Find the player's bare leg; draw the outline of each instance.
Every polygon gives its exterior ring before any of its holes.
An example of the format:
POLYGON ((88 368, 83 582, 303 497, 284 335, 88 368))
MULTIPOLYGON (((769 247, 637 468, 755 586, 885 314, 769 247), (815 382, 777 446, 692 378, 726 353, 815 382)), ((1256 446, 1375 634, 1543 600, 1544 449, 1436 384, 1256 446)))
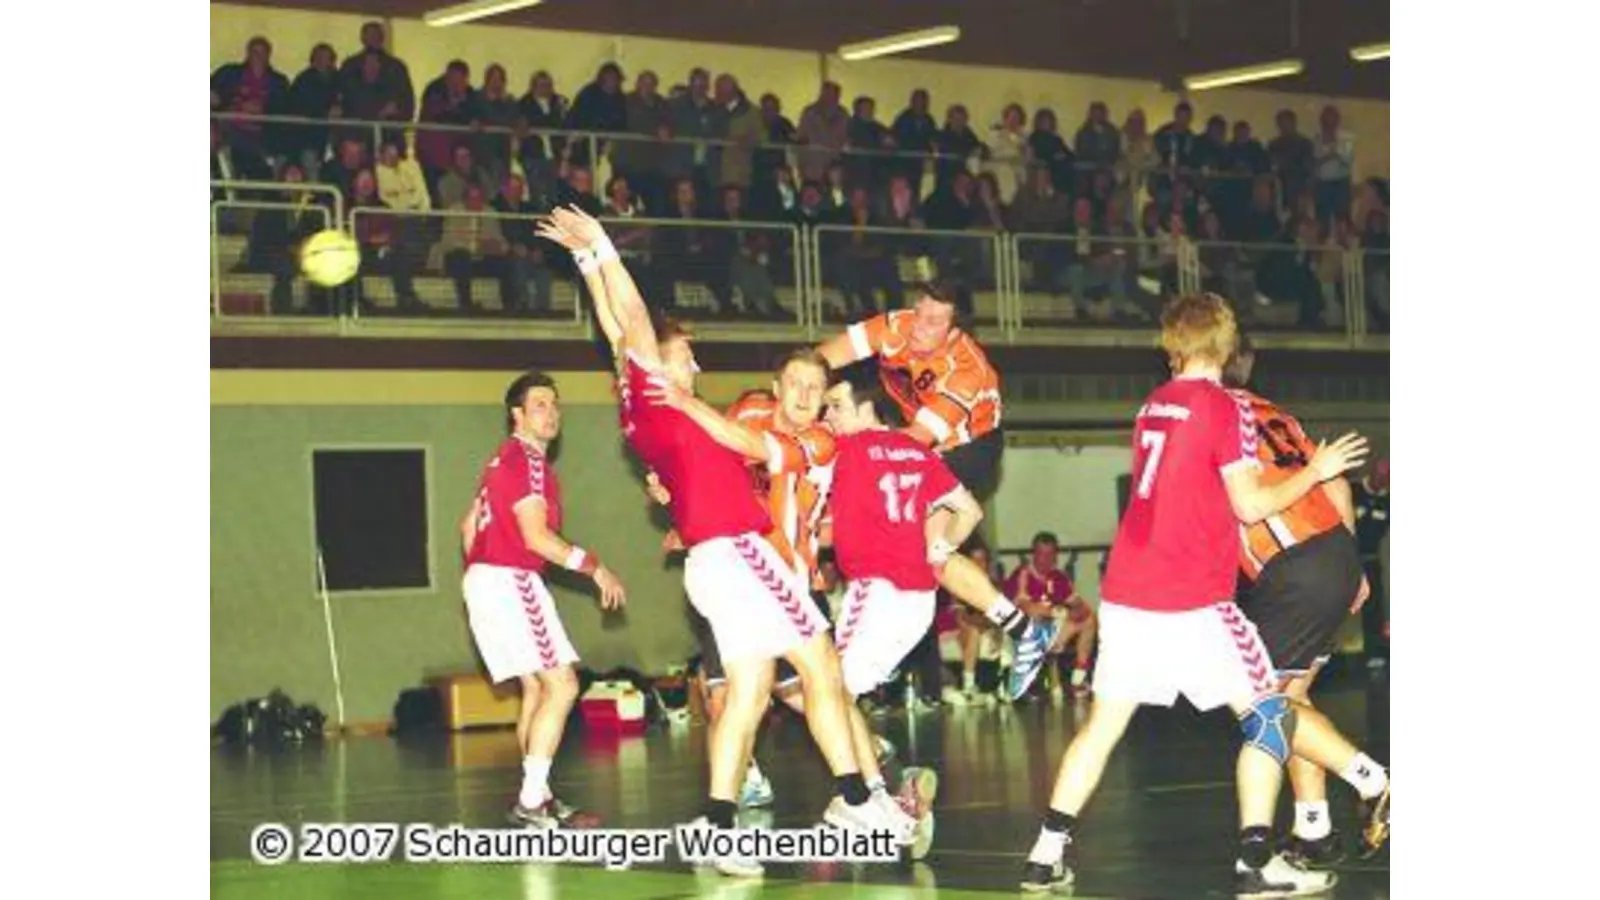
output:
MULTIPOLYGON (((1332 827, 1326 792, 1326 773, 1322 767, 1298 754, 1289 760, 1286 767, 1294 799, 1295 820, 1286 853, 1299 864, 1310 866, 1326 866, 1343 860, 1344 852, 1339 837, 1332 827)), ((1283 686, 1284 693, 1299 705, 1311 706, 1308 689, 1315 677, 1315 670, 1309 674, 1288 679, 1283 686)))
POLYGON ((836 780, 838 795, 824 817, 834 825, 871 829, 885 826, 882 815, 868 807, 871 795, 858 760, 855 735, 850 718, 856 707, 846 693, 838 656, 830 636, 819 632, 786 657, 799 675, 803 694, 803 706, 809 729, 836 780))
POLYGON ((709 735, 711 780, 710 797, 714 803, 725 804, 718 812, 726 814, 708 818, 719 827, 731 827, 740 786, 745 776, 756 731, 765 712, 772 688, 774 674, 772 659, 742 659, 735 661, 724 661, 726 699, 721 715, 717 718, 709 735))
POLYGON ((961 691, 966 701, 970 703, 976 699, 976 666, 984 631, 966 615, 960 615, 958 619, 958 639, 962 656, 962 686, 961 691))
POLYGON ((979 611, 1015 639, 1015 657, 1007 690, 1011 700, 1020 697, 1031 685, 1044 665, 1046 653, 1055 640, 1058 625, 1052 620, 1034 620, 1004 597, 994 586, 984 570, 965 556, 952 555, 938 571, 940 584, 961 602, 979 611))
POLYGON ((550 827, 570 818, 574 811, 557 803, 548 785, 549 772, 564 731, 565 725, 578 696, 578 682, 573 668, 569 665, 522 677, 523 699, 519 711, 518 736, 523 754, 524 781, 511 817, 518 823, 543 827, 550 827))
POLYGON ((1088 692, 1088 674, 1097 636, 1097 617, 1091 612, 1085 619, 1072 625, 1076 630, 1073 637, 1075 653, 1071 682, 1074 692, 1081 695, 1088 692))
POLYGON ((1022 887, 1027 890, 1050 890, 1070 884, 1074 879, 1075 852, 1071 841, 1077 818, 1092 795, 1103 775, 1107 763, 1138 707, 1137 703, 1129 701, 1096 699, 1082 728, 1076 733, 1063 756, 1039 836, 1029 855, 1022 887))
POLYGON ((1307 694, 1314 673, 1290 680, 1285 692, 1295 703, 1296 726, 1293 738, 1293 757, 1288 764, 1296 800, 1296 837, 1314 841, 1302 824, 1302 815, 1316 814, 1325 829, 1328 825, 1325 771, 1335 773, 1359 793, 1362 827, 1361 852, 1363 856, 1375 855, 1387 841, 1389 834, 1389 779, 1387 771, 1348 740, 1324 714, 1309 702, 1307 694), (1302 795, 1301 778, 1312 794, 1302 795), (1301 804, 1319 803, 1303 811, 1301 804))

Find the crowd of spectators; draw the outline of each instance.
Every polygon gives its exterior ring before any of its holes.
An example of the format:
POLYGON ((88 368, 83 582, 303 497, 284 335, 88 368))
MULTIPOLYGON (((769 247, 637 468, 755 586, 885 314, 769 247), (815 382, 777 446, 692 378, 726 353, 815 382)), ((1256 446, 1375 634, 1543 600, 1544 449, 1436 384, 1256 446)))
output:
MULTIPOLYGON (((705 284, 712 309, 731 313, 736 290, 746 316, 783 317, 772 285, 793 279, 791 232, 770 225, 828 226, 822 276, 856 315, 901 303, 900 257, 926 257, 970 287, 994 283, 992 243, 971 236, 913 232, 997 232, 1044 236, 1020 240, 1024 290, 1111 303, 1119 316, 1147 318, 1157 284, 1171 289, 1180 240, 1197 241, 1202 281, 1244 305, 1298 304, 1300 325, 1325 325, 1339 304, 1344 253, 1366 252, 1368 305, 1387 315, 1387 185, 1352 182, 1356 141, 1331 104, 1307 134, 1291 109, 1278 113, 1274 136, 1263 144, 1249 123, 1211 116, 1197 132, 1190 103, 1178 102, 1170 120, 1151 132, 1142 109, 1128 110, 1119 127, 1105 103, 1093 102, 1069 141, 1052 109, 1010 105, 987 130, 975 129, 963 104, 949 103, 940 124, 927 90, 915 89, 893 121, 881 121, 875 97, 856 97, 846 108, 839 85, 828 81, 794 121, 770 92, 753 103, 735 75, 694 69, 683 83, 662 92, 656 72, 638 72, 630 89, 619 66, 607 63, 570 103, 547 72, 537 71, 517 98, 501 65, 489 65, 476 88, 468 64, 454 60, 416 96, 408 67, 386 50, 383 25, 370 21, 361 30, 361 48, 337 65, 334 48, 320 43, 293 82, 272 67, 270 42, 253 37, 242 60, 212 73, 212 178, 318 182, 338 189, 349 208, 537 213, 567 202, 608 217, 750 222, 750 227, 634 228, 625 248, 656 296, 670 303, 672 282, 705 284), (595 182, 601 158, 609 161, 609 180, 595 182), (420 127, 408 148, 404 130, 415 121, 420 127)), ((552 277, 564 277, 561 259, 519 222, 466 215, 385 221, 368 214, 358 236, 371 260, 392 275, 401 305, 417 305, 410 283, 437 242, 463 309, 472 309, 471 278, 498 277, 505 310, 548 310, 552 277)), ((263 261, 299 232, 274 221, 263 261)))

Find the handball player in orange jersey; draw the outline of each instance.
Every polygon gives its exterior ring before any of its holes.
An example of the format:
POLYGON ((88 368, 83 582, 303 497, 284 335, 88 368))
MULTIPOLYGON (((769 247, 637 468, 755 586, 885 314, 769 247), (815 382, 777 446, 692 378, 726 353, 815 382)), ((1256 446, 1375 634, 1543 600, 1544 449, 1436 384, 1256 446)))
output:
MULTIPOLYGON (((773 523, 752 493, 742 457, 714 441, 681 411, 647 401, 644 392, 663 381, 691 394, 698 369, 688 336, 673 330, 658 331, 637 288, 600 223, 577 209, 558 208, 539 227, 540 235, 571 251, 596 305, 596 317, 618 359, 620 420, 626 440, 670 496, 669 514, 686 550, 685 588, 691 602, 710 624, 727 674, 728 699, 721 723, 710 734, 710 786, 701 826, 725 829, 734 827, 737 798, 759 722, 773 689, 773 659, 787 657, 800 676, 808 725, 834 777, 838 793, 825 816, 832 825, 869 831, 902 829, 872 801, 856 759, 838 658, 810 591, 767 538, 773 523)), ((764 870, 757 860, 732 855, 715 863, 725 875, 760 876, 764 870)))
MULTIPOLYGON (((956 325, 956 287, 938 280, 915 287, 913 308, 896 310, 850 325, 845 332, 823 343, 818 349, 834 370, 869 359, 876 359, 881 384, 909 422, 901 431, 922 445, 934 449, 962 484, 981 501, 991 494, 997 483, 1004 441, 1001 426, 1003 407, 998 374, 975 339, 956 325)), ((1013 638, 1016 652, 1006 690, 1013 700, 1022 696, 1037 677, 1058 632, 1054 619, 1033 620, 1005 597, 968 582, 960 587, 942 581, 948 591, 972 605, 1013 638)), ((946 568, 940 577, 966 577, 965 568, 946 568)))
MULTIPOLYGON (((1239 605, 1255 624, 1280 676, 1280 690, 1298 705, 1312 706, 1308 690, 1334 649, 1339 628, 1370 596, 1355 539, 1355 514, 1349 482, 1341 477, 1320 484, 1284 510, 1242 529, 1240 567, 1251 582, 1239 605)), ((1258 434, 1257 451, 1264 484, 1282 482, 1307 466, 1317 449, 1297 420, 1276 404, 1246 389, 1256 359, 1249 341, 1241 336, 1239 347, 1223 375, 1235 398, 1250 406, 1258 434)), ((1324 768, 1296 754, 1286 765, 1295 801, 1294 825, 1284 855, 1306 867, 1328 867, 1344 859, 1343 844, 1331 825, 1324 768)), ((1362 828, 1360 854, 1372 857, 1387 841, 1389 834, 1389 779, 1385 768, 1351 745, 1337 752, 1344 765, 1331 770, 1358 792, 1362 828)))

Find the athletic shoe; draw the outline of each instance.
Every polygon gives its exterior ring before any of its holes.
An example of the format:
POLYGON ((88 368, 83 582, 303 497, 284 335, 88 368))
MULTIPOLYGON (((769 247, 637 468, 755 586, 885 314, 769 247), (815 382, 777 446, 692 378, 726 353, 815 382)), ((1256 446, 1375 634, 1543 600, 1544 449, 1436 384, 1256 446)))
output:
POLYGON ((1015 654, 1012 667, 1007 680, 1007 691, 1011 701, 1019 700, 1032 685, 1040 673, 1046 660, 1046 652, 1055 640, 1059 629, 1053 619, 1033 620, 1024 636, 1015 642, 1015 654))
MULTIPOLYGON (((760 878, 764 873, 764 869, 760 862, 751 858, 731 856, 707 860, 698 860, 693 863, 698 866, 709 865, 725 876, 746 878, 760 878)), ((705 816, 701 816, 687 824, 690 829, 710 829, 714 827, 705 816)))
POLYGON ((1327 835, 1318 839, 1307 839, 1292 835, 1284 842, 1281 852, 1285 859, 1292 864, 1304 869, 1317 870, 1329 868, 1344 860, 1346 855, 1343 841, 1337 831, 1332 831, 1327 835))
POLYGON ((764 773, 758 778, 753 779, 747 776, 743 784, 739 799, 739 807, 744 808, 760 808, 770 806, 774 800, 774 792, 770 781, 764 773))
POLYGON ((595 813, 575 807, 552 795, 546 802, 549 812, 558 822, 562 827, 575 829, 594 828, 599 826, 601 822, 600 817, 595 813))
POLYGON ((1020 884, 1022 891, 1038 893, 1061 891, 1068 888, 1074 883, 1075 874, 1072 868, 1065 863, 1064 859, 1059 859, 1048 865, 1029 860, 1025 863, 1023 877, 1020 884))
POLYGON ((1364 823, 1362 829, 1360 855, 1364 858, 1369 858, 1377 854, 1388 841, 1390 833, 1390 789, 1388 784, 1378 797, 1371 799, 1362 799, 1358 805, 1359 814, 1364 823))
POLYGON ((919 822, 895 799, 882 789, 873 790, 870 802, 878 806, 885 819, 893 824, 899 843, 903 846, 913 846, 919 822))
POLYGON ((1260 869, 1251 868, 1242 861, 1236 861, 1234 880, 1236 896, 1242 900, 1257 898, 1289 897, 1302 896, 1328 891, 1338 882, 1335 873, 1310 871, 1293 865, 1281 855, 1275 855, 1260 869))
POLYGON ((842 797, 836 795, 825 811, 823 818, 825 824, 844 830, 864 832, 889 831, 898 845, 911 844, 916 823, 903 815, 871 800, 858 806, 851 806, 842 797))
POLYGON ((900 807, 916 824, 910 855, 912 861, 920 861, 927 856, 934 838, 935 822, 932 808, 940 783, 937 773, 932 769, 912 766, 905 769, 900 789, 895 798, 900 807))
POLYGON ((961 707, 971 705, 972 699, 967 693, 954 687, 945 687, 942 692, 942 702, 947 705, 961 707))
POLYGON ((554 811, 552 801, 548 800, 538 805, 531 807, 523 805, 520 801, 515 802, 508 812, 507 819, 511 824, 535 830, 549 830, 561 827, 561 823, 554 811))

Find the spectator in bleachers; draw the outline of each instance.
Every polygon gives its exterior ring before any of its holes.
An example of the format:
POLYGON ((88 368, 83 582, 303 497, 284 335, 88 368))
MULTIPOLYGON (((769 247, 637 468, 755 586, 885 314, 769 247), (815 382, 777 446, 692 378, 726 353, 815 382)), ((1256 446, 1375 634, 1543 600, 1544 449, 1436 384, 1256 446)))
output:
POLYGON ((1025 133, 1026 115, 1024 108, 1019 104, 1014 103, 1006 106, 1002 113, 1001 122, 992 129, 988 146, 986 172, 992 174, 996 181, 1001 202, 1010 203, 1024 178, 1025 167, 1030 157, 1028 141, 1025 133))
POLYGON ((640 140, 620 140, 614 143, 611 158, 614 172, 626 177, 626 182, 648 210, 660 210, 666 207, 666 185, 662 170, 667 146, 660 140, 670 133, 670 110, 666 100, 658 91, 658 76, 653 71, 643 70, 636 77, 633 91, 626 96, 626 132, 642 136, 640 140))
POLYGON ((796 204, 789 218, 792 223, 801 228, 808 228, 826 224, 834 224, 840 221, 826 202, 822 185, 815 181, 806 181, 801 184, 796 204))
POLYGON ((1199 217, 1197 252, 1202 289, 1230 299, 1236 311, 1243 315, 1253 303, 1255 292, 1253 283, 1246 278, 1245 260, 1238 246, 1227 242, 1221 219, 1215 208, 1208 208, 1199 217))
MULTIPOLYGON (((389 141, 384 144, 374 171, 379 196, 384 206, 396 212, 390 242, 390 253, 405 255, 405 268, 409 271, 419 270, 426 253, 427 237, 431 232, 428 221, 414 214, 427 213, 431 208, 431 199, 420 168, 415 161, 406 157, 402 142, 389 141)), ((401 296, 397 299, 401 307, 422 307, 421 301, 413 296, 401 296)))
MULTIPOLYGON (((290 84, 287 78, 270 65, 271 43, 259 36, 248 40, 245 59, 241 62, 225 64, 216 69, 210 80, 212 111, 254 116, 287 114, 290 110, 290 84)), ((283 142, 282 127, 249 120, 223 119, 222 133, 230 149, 233 163, 241 170, 256 173, 272 171, 271 158, 281 155, 283 142)))
MULTIPOLYGON (((548 313, 551 308, 552 271, 548 261, 549 242, 537 236, 533 218, 506 218, 498 221, 508 248, 505 264, 505 287, 503 300, 507 312, 548 313)), ((545 212, 529 201, 525 180, 520 175, 510 174, 503 179, 502 188, 492 204, 494 210, 502 214, 530 217, 545 212)))
MULTIPOLYGON (((515 299, 518 295, 512 282, 512 267, 508 265, 509 247, 498 219, 487 215, 453 215, 445 219, 440 245, 444 252, 444 268, 454 284, 458 307, 461 312, 475 312, 480 310, 472 295, 472 280, 476 275, 500 279, 501 306, 508 311, 515 308, 515 299)), ((449 208, 455 211, 482 213, 486 211, 485 191, 476 183, 467 188, 463 201, 449 208)))
MULTIPOLYGON (((412 281, 419 266, 418 255, 410 252, 397 241, 396 234, 399 217, 385 213, 386 209, 378 193, 376 179, 371 169, 361 169, 353 179, 349 210, 367 210, 373 213, 353 217, 355 234, 361 253, 361 276, 386 272, 390 275, 394 293, 402 307, 421 307, 412 281)), ((372 306, 361 296, 362 279, 356 279, 354 291, 363 310, 372 306)))
MULTIPOLYGON (((321 208, 310 191, 303 191, 274 197, 276 202, 287 202, 295 205, 293 210, 276 208, 255 210, 251 223, 248 248, 241 267, 244 271, 269 273, 273 278, 269 296, 269 309, 273 315, 286 315, 293 312, 293 284, 299 273, 298 249, 301 242, 324 228, 324 213, 332 211, 321 208)), ((283 167, 281 181, 296 185, 305 181, 303 170, 292 162, 283 167)))
POLYGON ((507 90, 507 76, 504 67, 497 63, 491 63, 485 70, 483 87, 476 95, 472 119, 486 129, 473 142, 476 158, 490 183, 501 184, 511 171, 513 136, 510 132, 517 126, 521 115, 517 102, 507 90))
POLYGON ((1246 243, 1274 243, 1283 240, 1283 225, 1277 209, 1274 180, 1271 175, 1257 175, 1251 184, 1251 195, 1249 204, 1241 214, 1232 232, 1239 241, 1246 243))
POLYGON ((377 101, 376 115, 358 116, 349 109, 351 105, 347 95, 345 115, 349 118, 363 118, 410 122, 415 116, 416 95, 408 69, 405 63, 387 52, 385 29, 379 21, 369 21, 363 25, 360 34, 362 49, 346 58, 339 71, 342 92, 348 94, 352 89, 369 94, 377 101), (375 57, 378 68, 376 77, 370 80, 365 73, 371 57, 375 57))
POLYGON ((846 186, 863 186, 875 194, 886 185, 888 171, 893 167, 894 159, 886 154, 894 150, 894 142, 890 130, 876 119, 876 105, 874 97, 860 96, 853 103, 853 113, 847 127, 847 143, 844 157, 846 186))
POLYGON ((1163 219, 1163 210, 1155 200, 1145 203, 1141 216, 1138 268, 1144 278, 1159 283, 1161 294, 1170 295, 1177 292, 1177 268, 1178 244, 1183 238, 1184 225, 1181 216, 1163 219))
POLYGON ((1068 259, 1067 274, 1069 291, 1076 307, 1082 310, 1100 294, 1105 298, 1111 311, 1120 315, 1129 315, 1137 309, 1130 306, 1127 295, 1128 283, 1125 254, 1119 254, 1120 246, 1104 240, 1106 235, 1101 224, 1095 219, 1093 205, 1087 198, 1079 198, 1074 204, 1072 229, 1073 239, 1068 245, 1068 259))
POLYGON ((1108 208, 1117 195, 1115 176, 1111 171, 1104 169, 1097 169, 1087 173, 1087 185, 1081 195, 1090 201, 1097 221, 1104 217, 1108 208))
POLYGON ((795 181, 794 170, 786 162, 774 170, 754 172, 754 181, 749 196, 750 215, 755 218, 773 222, 791 221, 799 200, 799 189, 795 181))
POLYGON ((964 231, 972 225, 975 214, 972 208, 975 189, 973 176, 964 170, 955 172, 949 184, 934 191, 923 205, 924 220, 929 229, 943 231, 964 231))
POLYGON ((1129 212, 1131 223, 1133 212, 1142 201, 1150 172, 1160 159, 1148 130, 1146 118, 1142 109, 1134 108, 1128 115, 1121 131, 1122 148, 1117 167, 1117 189, 1122 201, 1123 208, 1129 212))
POLYGON ((1074 142, 1077 164, 1091 173, 1098 170, 1112 171, 1120 160, 1122 148, 1122 136, 1115 126, 1111 124, 1107 105, 1101 101, 1092 101, 1085 120, 1076 133, 1074 142))
MULTIPOLYGON (((650 262, 652 230, 649 226, 626 226, 607 220, 606 227, 621 258, 635 280, 653 299, 661 288, 654 280, 654 272, 650 262)), ((608 219, 629 219, 645 216, 648 211, 634 191, 627 177, 619 174, 611 177, 606 186, 606 198, 601 212, 608 219)), ((559 255, 570 259, 570 254, 559 255)), ((670 284, 665 289, 670 294, 670 284)))
POLYGON ((552 79, 548 72, 540 70, 530 77, 528 92, 519 101, 518 105, 526 132, 519 145, 519 153, 525 175, 535 193, 547 196, 553 191, 559 172, 559 163, 566 157, 567 139, 558 132, 566 124, 568 104, 566 98, 556 93, 552 79))
MULTIPOLYGON (((422 96, 419 123, 464 126, 472 124, 475 110, 474 92, 470 84, 470 70, 465 62, 460 59, 449 62, 444 73, 427 85, 422 96)), ((441 180, 452 166, 453 159, 459 159, 456 148, 467 149, 470 157, 470 147, 465 146, 468 135, 463 132, 432 129, 418 129, 415 141, 417 159, 432 190, 438 192, 441 180)), ((460 203, 462 198, 459 194, 447 200, 442 194, 437 197, 442 208, 460 203)))
POLYGON ((828 81, 821 86, 818 100, 805 108, 799 121, 798 136, 805 148, 799 152, 799 166, 803 180, 823 180, 828 169, 848 142, 849 115, 840 103, 841 88, 836 82, 828 81))
POLYGON ((845 175, 845 167, 841 161, 835 160, 826 168, 823 185, 824 204, 833 210, 843 210, 849 206, 849 189, 845 175))
POLYGON ((719 169, 717 183, 723 187, 733 186, 747 191, 752 185, 753 150, 762 141, 765 128, 760 111, 750 103, 733 75, 724 73, 717 77, 715 84, 715 101, 722 111, 718 121, 721 127, 720 137, 729 142, 719 148, 719 169))
POLYGON ((1106 264, 1115 270, 1116 284, 1121 288, 1121 294, 1112 296, 1119 305, 1118 312, 1133 320, 1143 322, 1158 319, 1163 305, 1162 297, 1145 289, 1139 282, 1137 269, 1139 262, 1138 246, 1139 232, 1127 213, 1121 208, 1122 199, 1114 195, 1107 205, 1100 227, 1105 239, 1103 252, 1115 257, 1106 264))
POLYGON ((762 140, 768 146, 757 149, 754 153, 752 179, 753 183, 762 183, 764 173, 770 173, 781 167, 789 167, 787 147, 798 143, 798 135, 794 124, 782 114, 780 100, 776 95, 769 93, 760 98, 760 110, 763 127, 762 140))
MULTIPOLYGON (((407 121, 399 119, 399 107, 388 94, 389 87, 383 83, 383 56, 370 52, 353 60, 358 64, 353 78, 339 77, 339 105, 340 118, 355 121, 407 121)), ((333 138, 338 143, 348 137, 361 141, 372 154, 379 149, 373 145, 373 132, 369 126, 353 124, 334 129, 333 138)), ((404 140, 404 132, 398 128, 384 130, 381 140, 404 140)))
POLYGON ((1318 135, 1314 143, 1315 187, 1317 215, 1321 222, 1332 223, 1349 216, 1351 203, 1351 185, 1354 157, 1354 136, 1342 128, 1339 110, 1334 105, 1328 105, 1322 110, 1318 135))
POLYGON ((368 167, 369 163, 368 153, 364 142, 353 136, 346 136, 341 140, 336 157, 322 166, 320 178, 322 182, 338 190, 347 201, 355 197, 355 183, 358 175, 368 167))
MULTIPOLYGON (((575 131, 604 132, 616 133, 627 131, 627 101, 622 92, 623 73, 619 66, 611 61, 600 66, 594 80, 579 91, 573 102, 566 125, 575 131)), ((579 136, 570 146, 568 158, 571 165, 592 166, 591 152, 604 156, 607 142, 598 139, 579 136)))
MULTIPOLYGON (((1009 211, 1009 229, 1018 234, 1048 235, 1065 234, 1073 220, 1073 204, 1071 198, 1057 188, 1052 172, 1048 166, 1037 163, 1030 167, 1029 183, 1020 189, 1009 211)), ((1031 264, 1031 280, 1027 289, 1060 294, 1065 282, 1063 275, 1067 257, 1067 248, 1065 242, 1050 240, 1024 240, 1019 241, 1019 255, 1031 264)))
MULTIPOLYGON (((1001 201, 996 176, 991 172, 984 172, 976 180, 976 199, 973 205, 973 220, 968 230, 982 232, 991 237, 1005 230, 1008 204, 1001 201)), ((970 284, 974 282, 993 283, 995 248, 992 239, 965 241, 960 246, 960 265, 973 267, 958 270, 955 274, 970 284)))
POLYGON ((935 192, 951 187, 957 173, 966 172, 970 174, 969 163, 972 157, 983 153, 984 145, 969 125, 968 111, 964 105, 954 104, 948 108, 944 126, 936 137, 936 146, 939 157, 935 165, 935 192))
POLYGON ((934 152, 939 127, 929 111, 931 101, 928 91, 922 87, 911 91, 908 107, 897 116, 892 125, 892 135, 899 155, 894 162, 894 170, 905 176, 914 193, 920 198, 926 163, 925 156, 934 152))
POLYGON ((667 170, 673 177, 694 179, 697 197, 704 195, 712 187, 708 165, 710 149, 704 140, 716 137, 719 132, 719 110, 709 95, 710 81, 709 73, 700 67, 690 72, 687 94, 673 102, 673 134, 679 142, 671 148, 672 163, 667 170))
MULTIPOLYGON (((720 313, 729 309, 730 300, 726 264, 716 257, 717 239, 710 229, 695 224, 682 224, 658 228, 654 235, 655 252, 654 257, 658 274, 665 289, 660 296, 661 305, 669 307, 675 304, 675 285, 680 282, 704 285, 711 293, 713 313, 720 313)), ((672 204, 663 217, 680 220, 696 220, 704 218, 695 184, 691 178, 681 178, 674 182, 672 204)))
POLYGON ((1242 235, 1246 216, 1251 205, 1256 179, 1270 172, 1270 160, 1262 144, 1253 138, 1250 124, 1242 119, 1233 124, 1232 141, 1227 145, 1223 167, 1225 175, 1219 195, 1219 204, 1224 226, 1232 235, 1242 235))
POLYGON ((555 206, 575 206, 591 216, 600 216, 603 210, 602 201, 595 195, 592 170, 584 167, 569 164, 566 177, 557 184, 554 196, 555 206))
MULTIPOLYGON (((719 229, 716 234, 727 268, 730 287, 740 291, 745 314, 778 321, 784 317, 777 304, 773 282, 768 267, 772 254, 773 232, 763 229, 719 229)), ((744 206, 745 190, 735 185, 725 185, 720 192, 722 202, 719 218, 726 222, 748 222, 744 206)))
POLYGON ((1196 136, 1191 129, 1193 113, 1191 105, 1185 100, 1175 106, 1173 120, 1159 128, 1153 138, 1160 171, 1150 173, 1149 183, 1152 196, 1165 206, 1172 192, 1175 181, 1182 178, 1195 168, 1193 164, 1196 142, 1196 136))
MULTIPOLYGON (((1058 191, 1073 196, 1079 191, 1078 162, 1076 155, 1060 135, 1057 118, 1050 108, 1041 108, 1035 111, 1032 133, 1028 137, 1030 169, 1035 165, 1044 165, 1050 173, 1058 191)), ((1025 169, 1019 191, 1031 182, 1031 178, 1025 169)))
POLYGON ((445 209, 462 206, 465 202, 468 189, 475 187, 485 196, 493 196, 496 191, 496 181, 477 164, 471 147, 465 142, 456 145, 450 158, 450 168, 433 182, 438 207, 445 209))
POLYGON ((1205 129, 1195 138, 1191 158, 1194 174, 1190 180, 1199 195, 1212 206, 1225 204, 1228 192, 1224 172, 1227 162, 1228 122, 1222 115, 1213 115, 1207 119, 1205 129))
MULTIPOLYGON (((318 43, 311 52, 308 67, 298 74, 289 90, 289 115, 325 121, 340 111, 340 89, 334 49, 326 43, 318 43)), ((294 124, 286 127, 284 146, 286 159, 298 164, 306 179, 316 181, 322 161, 327 157, 331 130, 325 125, 294 124)))
POLYGON ((1382 209, 1372 209, 1366 214, 1360 245, 1366 252, 1363 259, 1366 301, 1373 325, 1384 331, 1388 330, 1389 314, 1389 217, 1387 211, 1382 209))
MULTIPOLYGON (((891 177, 883 198, 881 218, 886 227, 910 230, 921 230, 925 227, 920 214, 918 199, 909 179, 905 173, 897 173, 891 177)), ((895 243, 901 246, 901 255, 920 255, 915 243, 905 240, 896 240, 895 243)))
POLYGON ((836 266, 835 276, 846 305, 847 317, 853 322, 884 310, 878 305, 877 292, 883 290, 888 309, 897 309, 903 304, 903 285, 899 276, 897 261, 886 235, 873 233, 864 229, 881 226, 881 221, 872 211, 870 194, 866 188, 857 186, 850 191, 848 205, 841 213, 841 223, 851 228, 844 235, 830 234, 829 238, 843 243, 842 250, 834 251, 832 247, 826 247, 824 265, 836 266))
POLYGON ((1314 166, 1315 148, 1310 139, 1299 133, 1296 114, 1291 110, 1280 110, 1276 117, 1277 135, 1268 145, 1267 149, 1273 168, 1278 174, 1280 185, 1280 200, 1287 208, 1310 186, 1314 166))

